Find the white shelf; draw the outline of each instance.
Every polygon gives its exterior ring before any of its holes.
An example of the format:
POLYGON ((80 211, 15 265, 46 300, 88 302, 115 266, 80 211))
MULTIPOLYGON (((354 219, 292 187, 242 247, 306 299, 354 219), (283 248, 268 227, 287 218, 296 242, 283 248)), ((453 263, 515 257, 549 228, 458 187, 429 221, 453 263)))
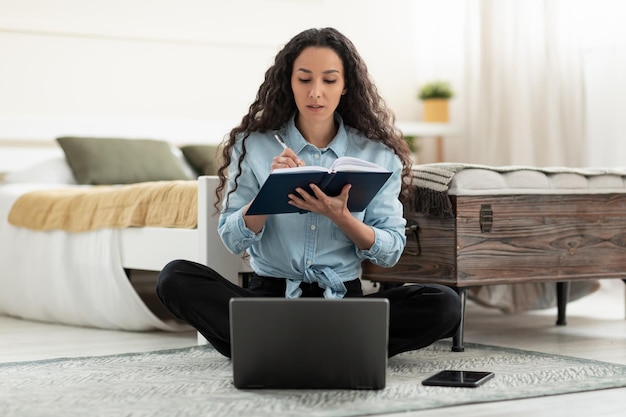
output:
POLYGON ((460 132, 457 127, 449 123, 436 123, 412 121, 398 121, 396 124, 399 129, 403 132, 405 136, 423 136, 430 137, 453 136, 458 135, 460 132))

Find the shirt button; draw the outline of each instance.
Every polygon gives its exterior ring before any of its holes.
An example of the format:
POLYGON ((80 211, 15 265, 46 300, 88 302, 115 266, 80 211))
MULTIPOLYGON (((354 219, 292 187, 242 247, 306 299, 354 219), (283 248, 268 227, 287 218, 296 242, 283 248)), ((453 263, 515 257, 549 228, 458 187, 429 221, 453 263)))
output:
POLYGON ((306 262, 309 267, 312 263, 312 261, 311 260, 307 260, 306 262))
POLYGON ((319 159, 320 157, 320 155, 319 154, 315 154, 314 157, 315 159, 319 159))
POLYGON ((315 230, 316 228, 316 226, 315 225, 311 225, 310 228, 311 230, 315 230))

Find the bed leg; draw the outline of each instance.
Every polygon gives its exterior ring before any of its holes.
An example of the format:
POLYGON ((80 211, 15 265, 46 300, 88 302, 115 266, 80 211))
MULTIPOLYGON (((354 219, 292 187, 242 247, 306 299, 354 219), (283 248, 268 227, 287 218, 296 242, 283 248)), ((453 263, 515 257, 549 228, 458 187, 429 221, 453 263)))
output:
POLYGON ((461 300, 461 318, 458 329, 456 333, 453 337, 453 341, 451 350, 454 352, 464 352, 464 325, 466 306, 466 296, 467 288, 455 288, 460 296, 461 300))
MULTIPOLYGON (((624 318, 626 318, 626 292, 624 292, 624 307, 625 305, 624 310, 625 310, 624 313, 624 318)), ((626 284, 626 279, 621 280, 625 282, 623 283, 626 284)))
POLYGON ((556 282, 557 290, 557 318, 556 325, 566 325, 566 307, 568 302, 569 296, 570 286, 570 282, 556 282))

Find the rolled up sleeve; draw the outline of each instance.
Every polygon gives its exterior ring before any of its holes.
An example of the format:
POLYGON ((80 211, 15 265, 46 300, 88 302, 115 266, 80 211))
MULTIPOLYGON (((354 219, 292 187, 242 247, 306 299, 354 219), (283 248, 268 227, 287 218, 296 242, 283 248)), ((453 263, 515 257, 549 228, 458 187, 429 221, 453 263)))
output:
POLYGON ((366 260, 383 267, 392 267, 398 262, 406 244, 405 228, 406 222, 403 216, 403 207, 398 198, 401 185, 401 167, 398 159, 393 174, 379 193, 367 208, 364 219, 365 223, 372 227, 375 233, 375 242, 368 250, 358 250, 357 254, 361 260, 366 260))
POLYGON ((243 209, 239 209, 235 211, 227 214, 221 215, 219 221, 218 232, 225 246, 231 253, 238 254, 244 251, 253 244, 261 239, 263 234, 264 228, 258 233, 254 233, 253 231, 246 227, 242 212, 243 209))

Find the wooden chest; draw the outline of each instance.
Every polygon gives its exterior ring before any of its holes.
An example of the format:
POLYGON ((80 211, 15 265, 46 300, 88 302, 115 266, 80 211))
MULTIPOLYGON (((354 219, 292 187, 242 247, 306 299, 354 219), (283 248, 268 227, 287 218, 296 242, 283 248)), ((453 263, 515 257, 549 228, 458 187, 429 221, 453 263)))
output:
POLYGON ((380 282, 419 282, 444 284, 458 288, 482 285, 515 283, 535 281, 568 281, 580 279, 626 278, 626 194, 549 194, 470 196, 450 196, 455 217, 439 218, 415 212, 406 212, 407 226, 407 245, 399 262, 394 268, 381 268, 370 264, 364 265, 363 279, 380 282))
MULTIPOLYGON (((535 282, 555 282, 557 286, 558 306, 557 324, 565 324, 565 308, 570 281, 609 278, 626 279, 626 170, 580 169, 484 168, 461 167, 448 164, 435 164, 426 167, 421 185, 433 183, 433 189, 416 188, 418 200, 404 211, 407 222, 407 245, 397 265, 391 268, 382 268, 364 262, 362 278, 387 285, 407 283, 427 283, 442 284, 455 288, 461 296, 463 318, 465 310, 466 289, 473 286, 535 282), (446 203, 443 209, 437 209, 437 201, 446 203)), ((463 319, 451 349, 463 351, 463 319)))

